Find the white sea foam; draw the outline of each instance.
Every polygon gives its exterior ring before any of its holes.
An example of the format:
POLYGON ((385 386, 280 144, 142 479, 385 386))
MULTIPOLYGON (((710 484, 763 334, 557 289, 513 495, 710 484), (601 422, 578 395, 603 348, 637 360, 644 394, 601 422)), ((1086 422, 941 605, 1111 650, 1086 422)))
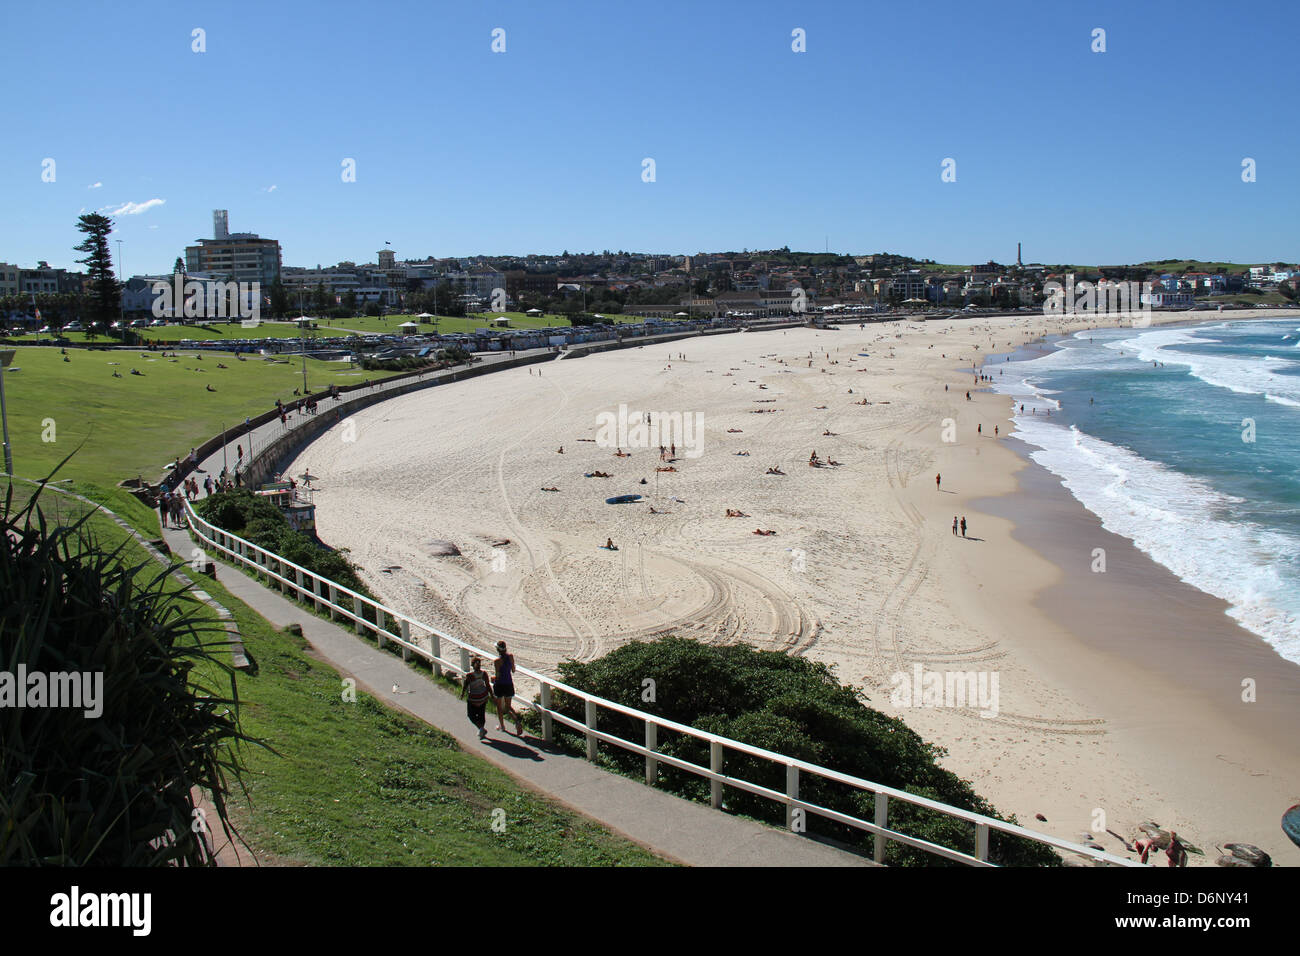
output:
POLYGON ((1082 433, 1075 427, 1056 424, 1041 416, 1016 415, 1017 436, 1035 448, 1029 457, 1062 479, 1066 488, 1101 520, 1103 527, 1126 538, 1185 582, 1228 602, 1230 615, 1273 646, 1285 657, 1300 664, 1300 597, 1276 569, 1300 552, 1300 539, 1233 516, 1242 500, 1221 493, 1205 482, 1143 458, 1132 451, 1082 433))
POLYGON ((1213 344, 1216 340, 1205 338, 1187 330, 1177 329, 1160 329, 1129 338, 1105 343, 1107 348, 1135 355, 1143 364, 1158 361, 1167 365, 1185 366, 1193 376, 1207 384, 1241 394, 1259 395, 1274 403, 1300 408, 1300 377, 1281 375, 1252 357, 1229 357, 1179 351, 1175 346, 1193 344, 1213 344))

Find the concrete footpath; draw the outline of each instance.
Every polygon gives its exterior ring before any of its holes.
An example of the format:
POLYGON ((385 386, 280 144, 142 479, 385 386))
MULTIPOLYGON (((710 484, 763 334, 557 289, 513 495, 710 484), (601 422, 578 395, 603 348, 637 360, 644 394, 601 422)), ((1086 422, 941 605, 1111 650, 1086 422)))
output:
MULTIPOLYGON (((409 668, 402 660, 262 585, 228 563, 217 561, 217 578, 228 591, 277 628, 296 622, 313 648, 345 677, 352 677, 373 696, 454 736, 463 749, 500 766, 527 787, 547 795, 614 831, 677 862, 699 866, 871 866, 871 861, 783 830, 731 816, 593 766, 582 758, 558 753, 533 736, 522 738, 495 730, 495 714, 489 706, 489 739, 480 741, 460 699, 409 668)), ((162 535, 175 556, 189 555, 194 545, 187 531, 166 528, 162 535)), ((258 649, 254 641, 247 648, 256 657, 258 649)))

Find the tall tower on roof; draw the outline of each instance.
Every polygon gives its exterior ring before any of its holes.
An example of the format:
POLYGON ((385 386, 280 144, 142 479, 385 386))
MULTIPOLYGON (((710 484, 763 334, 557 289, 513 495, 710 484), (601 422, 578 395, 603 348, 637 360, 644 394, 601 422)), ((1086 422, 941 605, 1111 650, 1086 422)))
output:
POLYGON ((213 210, 213 220, 214 238, 218 240, 229 239, 228 220, 228 210, 213 210))

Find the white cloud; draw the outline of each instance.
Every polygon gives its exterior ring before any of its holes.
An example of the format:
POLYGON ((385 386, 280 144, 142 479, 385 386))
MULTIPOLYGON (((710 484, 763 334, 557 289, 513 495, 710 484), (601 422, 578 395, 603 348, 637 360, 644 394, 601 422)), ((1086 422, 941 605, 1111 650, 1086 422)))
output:
POLYGON ((276 191, 279 185, 272 185, 268 187, 264 187, 262 191, 269 193, 276 191))
POLYGON ((111 210, 108 214, 112 216, 125 215, 136 215, 141 214, 155 207, 165 203, 165 199, 155 198, 142 203, 128 202, 116 208, 111 210))
POLYGON ((86 187, 89 189, 97 189, 102 187, 102 182, 96 182, 86 187))

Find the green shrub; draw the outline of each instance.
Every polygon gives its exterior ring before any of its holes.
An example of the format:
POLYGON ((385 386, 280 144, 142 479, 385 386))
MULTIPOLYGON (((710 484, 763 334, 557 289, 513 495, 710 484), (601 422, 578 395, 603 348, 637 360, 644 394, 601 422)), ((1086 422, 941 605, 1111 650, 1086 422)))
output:
MULTIPOLYGON (((961 778, 937 764, 946 751, 924 741, 902 721, 868 707, 859 691, 839 683, 828 665, 774 651, 760 651, 748 645, 714 647, 676 636, 650 642, 632 642, 592 662, 565 661, 558 670, 564 683, 610 700, 709 732, 978 813, 1004 819, 961 778), (645 679, 654 680, 654 701, 642 697, 645 679)), ((889 807, 889 828, 963 852, 974 852, 974 826, 968 823, 896 800, 889 807)), ((800 780, 800 797, 805 801, 866 819, 874 817, 874 796, 806 773, 800 780)), ((1028 841, 992 833, 989 860, 1005 865, 1057 866, 1059 859, 1050 848, 1028 841)), ((726 774, 783 794, 786 786, 784 766, 732 751, 725 752, 726 774)), ((784 805, 733 787, 725 791, 725 806, 732 811, 784 824, 784 805)), ((706 741, 660 730, 659 751, 707 768, 710 748, 706 741)), ((663 787, 696 799, 706 799, 710 788, 706 778, 661 764, 660 777, 663 787)), ((873 838, 863 831, 808 813, 807 830, 865 848, 873 838)), ((640 744, 644 741, 644 721, 603 710, 600 730, 640 744)), ((886 862, 909 866, 959 865, 906 845, 890 843, 886 862)), ((625 773, 640 775, 644 758, 608 745, 601 750, 606 761, 625 773)), ((557 692, 553 705, 567 715, 582 720, 584 702, 557 692)), ((574 745, 582 738, 573 732, 556 730, 560 739, 574 745)))
POLYGON ((235 489, 206 497, 195 504, 195 511, 207 521, 316 574, 359 593, 370 596, 352 564, 339 552, 328 549, 313 537, 293 529, 277 506, 246 489, 235 489))

